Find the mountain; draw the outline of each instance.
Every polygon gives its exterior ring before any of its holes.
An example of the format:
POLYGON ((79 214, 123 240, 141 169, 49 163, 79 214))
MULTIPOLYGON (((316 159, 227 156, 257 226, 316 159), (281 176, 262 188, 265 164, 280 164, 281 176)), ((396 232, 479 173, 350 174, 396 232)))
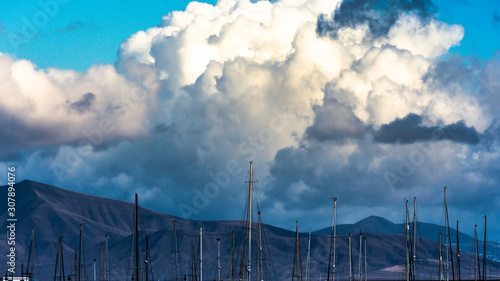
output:
MULTIPOLYGON (((404 224, 395 224, 384 218, 376 216, 371 216, 353 224, 345 224, 337 225, 337 234, 342 235, 346 235, 349 233, 359 233, 360 231, 381 234, 404 234, 404 224)), ((445 233, 444 226, 441 226, 434 224, 422 222, 417 222, 417 236, 428 240, 438 242, 438 233, 445 233)), ((468 245, 472 244, 474 239, 470 236, 462 232, 459 232, 459 238, 460 242, 468 245)), ((312 232, 316 235, 330 235, 331 231, 331 227, 328 227, 312 232)), ((456 233, 456 229, 450 227, 450 230, 452 241, 455 241, 456 233)))
MULTIPOLYGON (((99 266, 100 247, 107 233, 109 240, 111 280, 130 280, 132 273, 130 269, 132 242, 132 230, 135 206, 131 203, 83 194, 36 182, 26 180, 16 184, 16 240, 17 276, 22 264, 26 265, 31 229, 35 229, 35 277, 42 281, 53 279, 58 237, 62 236, 66 274, 74 274, 74 262, 75 251, 79 244, 79 227, 82 223, 86 273, 87 279, 92 279, 94 258, 99 266)), ((228 279, 230 265, 232 233, 235 232, 235 274, 239 273, 244 234, 241 221, 200 221, 184 219, 146 209, 139 208, 139 219, 141 256, 144 256, 145 242, 145 235, 148 235, 152 258, 151 266, 154 272, 154 279, 166 279, 171 280, 175 278, 174 260, 173 225, 176 219, 178 232, 179 255, 178 278, 191 274, 192 248, 197 254, 199 227, 203 226, 203 275, 205 280, 216 279, 217 259, 217 239, 221 240, 221 260, 223 279, 228 279)), ((339 226, 339 233, 357 233, 352 236, 354 271, 357 277, 358 268, 359 228, 367 242, 367 261, 369 278, 399 279, 403 277, 404 254, 403 237, 398 231, 403 228, 379 217, 369 217, 355 224, 339 226)), ((265 279, 278 280, 291 279, 295 245, 295 232, 268 225, 263 225, 263 235, 265 243, 263 247, 265 279)), ((320 230, 313 235, 311 241, 311 279, 325 279, 329 260, 330 238, 320 230)), ((417 249, 418 278, 434 280, 437 268, 438 248, 435 242, 425 239, 419 239, 417 249)), ((349 267, 348 254, 348 236, 343 234, 336 239, 337 277, 346 279, 349 267)), ((463 279, 472 276, 473 256, 469 253, 461 252, 463 279)), ((4 232, 7 226, 7 200, 0 200, 0 219, 4 232)), ((252 231, 253 246, 252 251, 253 263, 252 272, 256 272, 258 231, 252 231)), ((307 251, 307 234, 300 234, 302 266, 305 267, 307 251)), ((7 186, 2 186, 0 190, 3 199, 7 197, 7 186)), ((497 268, 499 264, 489 261, 488 266, 497 268)), ((0 236, 0 245, 5 245, 5 238, 0 236)), ((0 262, 5 265, 5 255, 1 255, 0 262)), ((254 223, 252 227, 257 230, 259 226, 254 223)))

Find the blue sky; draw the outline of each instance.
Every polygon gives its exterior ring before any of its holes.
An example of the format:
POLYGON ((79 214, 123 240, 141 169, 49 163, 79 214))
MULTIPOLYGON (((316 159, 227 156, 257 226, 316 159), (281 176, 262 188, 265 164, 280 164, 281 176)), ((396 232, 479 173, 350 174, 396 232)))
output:
MULTIPOLYGON (((162 16, 176 10, 184 10, 189 1, 166 1, 156 0, 134 1, 67 1, 56 1, 58 8, 54 14, 48 16, 46 23, 42 16, 33 37, 15 48, 7 36, 10 33, 16 34, 21 33, 26 19, 35 24, 39 13, 45 11, 43 3, 55 2, 49 1, 28 0, 30 1, 1 1, 0 6, 0 22, 3 27, 0 44, 0 52, 12 54, 19 58, 29 59, 41 68, 54 67, 65 69, 73 69, 82 71, 96 63, 114 63, 117 58, 117 52, 119 45, 133 33, 153 27, 159 24, 162 16)), ((215 4, 215 0, 205 2, 215 4)), ((47 5, 52 10, 52 5, 47 5)))
MULTIPOLYGON (((1 1, 0 6, 0 23, 4 29, 0 33, 0 52, 12 54, 19 58, 27 59, 33 62, 40 68, 53 67, 83 71, 96 63, 114 63, 117 58, 117 52, 119 45, 133 33, 153 27, 160 23, 162 16, 167 14, 171 11, 184 10, 189 1, 184 0, 178 1, 147 0, 143 1, 76 1, 66 0, 58 2, 59 10, 44 23, 43 17, 33 37, 15 47, 7 35, 21 33, 26 19, 34 23, 39 12, 44 11, 40 3, 48 3, 54 1, 46 1, 28 0, 26 1, 1 1)), ((453 24, 459 24, 465 27, 465 35, 459 46, 453 47, 452 51, 465 56, 476 56, 482 59, 489 59, 500 45, 500 23, 494 24, 494 13, 500 13, 500 3, 494 0, 472 1, 439 0, 434 2, 437 7, 440 20, 453 24)), ((216 0, 200 2, 215 4, 216 0)))
POLYGON ((331 208, 328 198, 339 197, 340 223, 351 223, 375 214, 401 224, 404 198, 418 197, 422 221, 441 223, 443 185, 447 185, 451 220, 460 219, 469 231, 487 215, 500 234, 500 217, 496 214, 500 206, 500 69, 500 5, 498 1, 435 0, 436 16, 429 0, 411 1, 344 0, 337 10, 333 0, 281 0, 273 1, 223 0, 206 4, 193 2, 185 12, 188 1, 116 1, 32 0, 0 2, 0 82, 0 123, 0 168, 16 164, 19 179, 29 179, 86 193, 130 201, 139 190, 144 207, 187 218, 212 220, 240 218, 248 161, 253 160, 260 187, 257 198, 268 223, 293 230, 297 219, 316 230, 330 224, 331 208), (163 16, 175 10, 182 10, 158 28, 163 16))

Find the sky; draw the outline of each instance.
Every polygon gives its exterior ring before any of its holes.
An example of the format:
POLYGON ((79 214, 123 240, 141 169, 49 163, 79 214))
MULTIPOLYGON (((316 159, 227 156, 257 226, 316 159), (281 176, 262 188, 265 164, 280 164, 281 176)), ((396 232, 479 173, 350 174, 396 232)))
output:
POLYGON ((447 197, 451 224, 460 219, 461 230, 471 235, 475 223, 482 226, 484 215, 489 216, 488 239, 500 241, 500 149, 499 138, 500 72, 500 5, 497 1, 363 0, 294 0, 264 1, 224 0, 207 2, 169 1, 95 1, 45 0, 0 2, 0 118, 1 122, 0 171, 14 164, 18 179, 29 179, 89 194, 133 202, 134 192, 138 192, 143 207, 186 218, 209 220, 240 220, 243 216, 249 161, 254 161, 255 197, 264 222, 293 230, 297 219, 305 230, 327 227, 331 222, 333 196, 338 198, 338 223, 353 223, 373 214, 400 224, 404 219, 404 201, 417 198, 419 221, 443 224, 443 187, 447 185, 447 197))

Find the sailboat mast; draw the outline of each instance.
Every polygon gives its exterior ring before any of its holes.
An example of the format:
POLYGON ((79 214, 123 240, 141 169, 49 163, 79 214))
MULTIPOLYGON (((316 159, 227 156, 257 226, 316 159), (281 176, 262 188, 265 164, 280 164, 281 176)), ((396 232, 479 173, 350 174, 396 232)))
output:
MULTIPOLYGON (((54 281, 56 281, 61 278, 58 276, 59 270, 59 262, 60 256, 59 258, 60 250, 61 238, 59 237, 58 243, 58 247, 56 257, 56 263, 54 275, 54 281)), ((21 272, 22 274, 22 271, 21 272)))
POLYGON ((483 244, 484 242, 483 255, 483 280, 486 281, 486 265, 487 247, 487 218, 485 214, 484 219, 485 219, 484 234, 484 239, 483 244))
POLYGON ((352 245, 351 240, 351 236, 350 232, 348 236, 349 252, 349 281, 353 281, 353 274, 352 257, 352 245))
POLYGON ((365 279, 363 280, 367 281, 367 250, 366 241, 366 237, 363 238, 364 242, 364 259, 365 257, 364 265, 365 279))
POLYGON ((300 252, 300 248, 299 229, 299 224, 297 220, 296 223, 296 257, 297 275, 297 281, 301 281, 301 269, 300 252))
POLYGON ((174 218, 174 244, 175 250, 174 254, 175 264, 175 281, 179 280, 178 279, 178 271, 177 273, 178 267, 178 260, 177 256, 178 250, 177 230, 176 224, 176 220, 174 218))
POLYGON ((306 266, 306 281, 310 281, 310 260, 311 242, 311 229, 309 229, 308 247, 307 257, 306 266))
POLYGON ((85 272, 83 268, 84 268, 84 262, 83 243, 82 228, 82 224, 80 224, 80 233, 79 252, 79 258, 78 262, 79 266, 78 271, 78 281, 82 281, 85 280, 85 272))
POLYGON ((408 204, 408 200, 405 200, 406 207, 405 218, 405 262, 406 260, 405 265, 406 281, 409 281, 410 274, 409 259, 409 243, 408 239, 409 233, 409 221, 408 204))
POLYGON ((200 240, 199 244, 200 246, 200 250, 199 255, 200 253, 200 274, 199 281, 203 281, 203 257, 202 248, 203 250, 202 241, 203 241, 202 238, 203 237, 202 226, 200 226, 199 240, 200 240))
POLYGON ((333 234, 333 264, 332 271, 333 275, 332 276, 332 280, 335 281, 336 267, 336 223, 337 209, 336 207, 337 197, 333 198, 334 204, 334 215, 333 234))
POLYGON ((336 230, 336 204, 337 198, 331 198, 334 202, 333 219, 332 227, 330 239, 330 246, 329 259, 327 275, 327 281, 330 281, 330 269, 332 266, 332 280, 335 281, 335 257, 336 255, 335 250, 336 230), (332 249, 333 251, 333 267, 331 263, 332 255, 332 249))
POLYGON ((217 256, 217 281, 220 281, 220 272, 221 268, 220 259, 220 239, 217 239, 217 245, 218 249, 217 256))
POLYGON ((262 212, 258 211, 258 227, 259 241, 259 245, 258 250, 259 248, 259 258, 258 277, 259 279, 257 280, 262 281, 263 279, 263 263, 262 248, 263 250, 262 243, 262 232, 261 217, 261 213, 262 212))
POLYGON ((74 271, 75 277, 75 281, 78 281, 77 265, 78 264, 77 261, 77 250, 75 247, 74 254, 75 254, 74 257, 74 267, 75 273, 74 271))
POLYGON ((474 234, 474 256, 475 266, 474 271, 475 281, 477 281, 478 277, 478 251, 477 234, 477 225, 475 225, 474 234))
POLYGON ((104 265, 103 250, 103 245, 104 244, 100 243, 100 268, 99 273, 100 277, 99 278, 100 281, 103 281, 104 266, 102 265, 104 265))
POLYGON ((150 260, 149 253, 149 246, 148 235, 146 235, 146 249, 145 266, 145 281, 148 281, 149 265, 149 258, 150 260))
POLYGON ((62 240, 62 236, 60 239, 60 262, 62 274, 61 278, 63 278, 60 280, 65 280, 64 263, 63 253, 62 240))
POLYGON ((248 227, 248 264, 247 269, 248 275, 247 280, 250 281, 251 279, 251 259, 252 253, 251 249, 252 233, 252 199, 253 195, 252 190, 253 186, 253 163, 254 162, 250 161, 250 172, 249 187, 248 212, 249 210, 248 218, 249 216, 248 227))
POLYGON ((193 281, 197 280, 195 268, 195 255, 194 246, 194 242, 195 241, 191 240, 191 271, 192 269, 191 280, 193 281))
POLYGON ((34 277, 34 263, 35 255, 34 257, 35 251, 35 237, 34 228, 32 228, 32 232, 31 245, 32 243, 31 251, 30 256, 31 254, 31 269, 30 267, 31 275, 32 280, 34 277))
POLYGON ((135 281, 139 281, 139 251, 138 232, 138 196, 136 192, 135 195, 135 217, 134 234, 134 238, 135 258, 135 277, 136 277, 135 281))
MULTIPOLYGON (((58 244, 58 248, 56 258, 56 264, 54 277, 54 281, 65 281, 64 266, 64 262, 63 264, 64 258, 63 260, 62 241, 62 237, 59 237, 58 244)), ((23 274, 22 270, 21 269, 21 274, 23 274)))
POLYGON ((232 241, 231 258, 231 262, 230 277, 230 281, 234 280, 233 279, 233 274, 235 270, 234 265, 234 252, 235 240, 234 231, 233 229, 232 236, 232 241))
POLYGON ((457 219, 457 223, 456 232, 457 234, 456 238, 457 244, 456 250, 457 266, 457 273, 458 281, 462 280, 461 279, 460 261, 460 254, 459 237, 459 222, 457 219))
POLYGON ((105 235, 106 241, 105 239, 105 244, 106 250, 105 248, 106 260, 106 281, 110 281, 110 277, 109 264, 109 253, 108 242, 108 238, 107 234, 105 235))
POLYGON ((446 261, 446 277, 447 281, 449 280, 449 263, 451 260, 451 268, 452 276, 453 280, 455 280, 454 273, 453 258, 452 254, 451 241, 450 228, 449 224, 448 213, 446 195, 446 189, 447 187, 445 185, 444 190, 444 197, 445 217, 445 236, 446 252, 447 250, 446 256, 447 260, 446 261))
POLYGON ((361 281, 362 281, 362 234, 360 230, 359 250, 359 276, 358 280, 361 281))
POLYGON ((438 272, 439 276, 438 275, 438 280, 442 280, 442 248, 441 237, 441 233, 439 233, 439 237, 438 241, 439 247, 439 268, 438 272))
POLYGON ((413 225, 413 239, 412 237, 413 243, 413 247, 412 254, 413 252, 412 258, 413 256, 412 273, 412 280, 416 280, 416 237, 417 237, 416 232, 416 226, 417 221, 416 216, 416 197, 414 197, 414 206, 413 225))

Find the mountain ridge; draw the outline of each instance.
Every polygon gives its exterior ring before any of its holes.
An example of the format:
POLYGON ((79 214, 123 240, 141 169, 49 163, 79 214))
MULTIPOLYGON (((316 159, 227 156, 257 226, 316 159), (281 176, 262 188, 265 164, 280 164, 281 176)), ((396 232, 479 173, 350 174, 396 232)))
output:
MULTIPOLYGON (((91 267, 93 258, 99 258, 100 244, 104 242, 105 233, 109 236, 110 248, 110 256, 113 280, 124 279, 131 274, 125 269, 130 261, 134 204, 127 202, 81 193, 33 181, 26 180, 16 183, 18 228, 16 233, 19 242, 17 247, 19 263, 25 262, 27 249, 31 235, 31 227, 35 229, 36 244, 40 264, 39 281, 52 278, 58 237, 63 236, 63 249, 66 257, 71 257, 79 242, 79 226, 82 222, 87 268, 91 267)), ((155 279, 175 279, 172 275, 173 221, 177 222, 180 257, 186 264, 191 260, 191 240, 196 246, 200 225, 204 229, 203 247, 205 272, 215 272, 216 264, 216 239, 220 239, 222 252, 221 262, 227 265, 230 261, 231 238, 234 230, 236 241, 236 249, 242 249, 244 234, 241 221, 199 221, 180 218, 140 207, 139 212, 141 235, 141 249, 144 249, 144 236, 148 234, 154 260, 151 264, 155 269, 155 279)), ((395 267, 404 263, 402 235, 370 233, 363 229, 363 235, 368 240, 368 267, 370 276, 379 278, 394 279, 400 278, 401 272, 390 271, 395 267)), ((263 233, 268 246, 265 255, 271 257, 275 270, 267 271, 270 276, 274 271, 278 280, 290 278, 293 271, 291 267, 294 258, 295 232, 264 224, 263 233)), ((313 235, 311 242, 311 271, 316 279, 327 272, 330 236, 326 235, 313 235)), ((420 238, 419 243, 423 249, 417 249, 417 256, 429 255, 422 267, 434 268, 436 264, 437 247, 435 242, 420 238)), ((348 236, 339 234, 337 238, 337 264, 339 269, 347 269, 348 259, 346 255, 348 236)), ((391 226, 391 222, 379 217, 371 216, 356 223, 357 227, 365 225, 377 230, 376 222, 380 221, 382 225, 391 226)), ((2 229, 6 228, 7 208, 7 200, 0 200, 0 218, 3 222, 2 229)), ((353 253, 358 256, 359 237, 357 233, 353 241, 353 253)), ((307 245, 307 233, 301 233, 301 245, 307 245)), ((471 260, 472 255, 464 252, 460 255, 464 261, 471 260)), ((66 270, 71 273, 71 259, 67 259, 66 270)), ((0 190, 0 194, 6 196, 7 186, 3 186, 0 190)), ((307 247, 301 247, 301 253, 305 258, 307 247)), ((252 239, 257 242, 257 231, 253 231, 252 239)), ((257 252, 254 246, 252 256, 257 257, 257 252)), ((0 237, 0 244, 5 246, 5 240, 0 237)), ((256 230, 258 223, 253 223, 256 230)))

